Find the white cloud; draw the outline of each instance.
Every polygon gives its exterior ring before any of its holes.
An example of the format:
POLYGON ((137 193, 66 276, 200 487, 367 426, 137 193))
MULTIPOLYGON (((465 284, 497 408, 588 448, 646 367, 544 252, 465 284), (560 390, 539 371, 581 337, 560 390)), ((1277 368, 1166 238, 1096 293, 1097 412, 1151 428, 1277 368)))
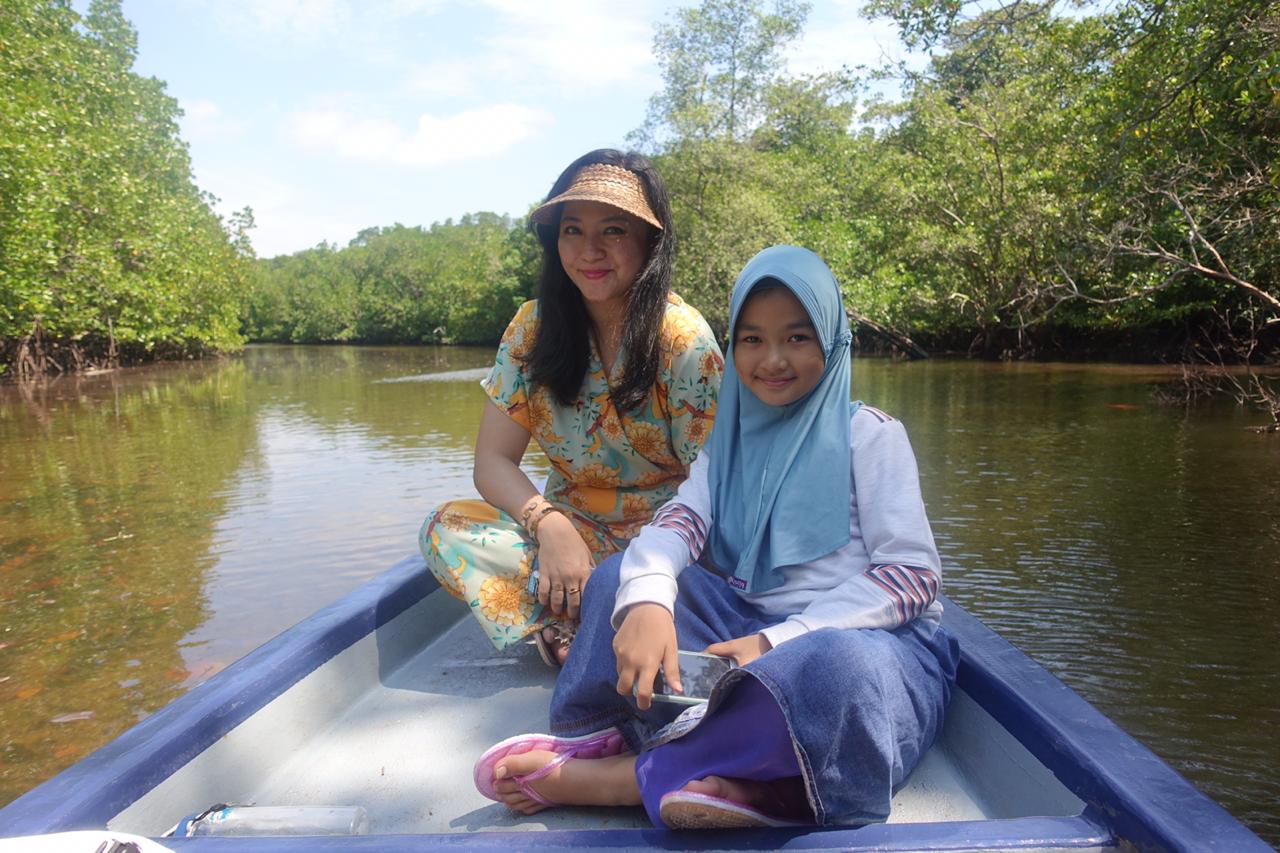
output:
POLYGON ((353 18, 352 9, 347 0, 212 0, 207 5, 234 31, 246 31, 276 35, 287 34, 309 38, 341 32, 353 18))
POLYGON ((502 18, 500 32, 483 40, 492 50, 491 60, 500 77, 509 75, 522 79, 547 75, 560 83, 593 90, 616 83, 636 83, 638 78, 655 75, 652 47, 654 10, 643 3, 619 4, 600 4, 583 0, 550 0, 532 4, 524 0, 488 0, 502 18))
POLYGON ((447 4, 447 0, 391 0, 386 9, 390 17, 396 18, 403 17, 425 12, 431 14, 437 12, 447 4))
POLYGON ((224 116, 220 108, 212 101, 204 99, 180 100, 180 105, 184 114, 181 120, 182 134, 183 138, 191 142, 233 139, 243 136, 247 129, 246 122, 224 116))
POLYGON ((459 60, 445 60, 432 63, 421 67, 409 74, 408 89, 416 94, 429 97, 449 97, 454 98, 474 95, 477 90, 478 79, 484 71, 478 62, 459 60))
POLYGON ((263 258, 300 251, 326 241, 344 246, 367 224, 342 216, 358 206, 345 199, 316 196, 313 187, 301 188, 273 174, 251 169, 235 168, 219 170, 199 169, 198 184, 220 198, 215 210, 225 218, 246 206, 252 207, 256 225, 248 234, 257 255, 263 258))
POLYGON ((294 253, 327 242, 344 248, 367 224, 341 220, 318 215, 305 208, 266 210, 261 214, 255 209, 257 229, 249 234, 256 254, 262 258, 294 253))
POLYGON ((288 118, 289 131, 296 141, 307 147, 330 150, 351 159, 412 166, 431 166, 453 161, 494 156, 531 137, 553 121, 547 112, 515 104, 500 104, 443 117, 422 114, 411 132, 383 118, 360 116, 335 110, 296 112, 288 118))

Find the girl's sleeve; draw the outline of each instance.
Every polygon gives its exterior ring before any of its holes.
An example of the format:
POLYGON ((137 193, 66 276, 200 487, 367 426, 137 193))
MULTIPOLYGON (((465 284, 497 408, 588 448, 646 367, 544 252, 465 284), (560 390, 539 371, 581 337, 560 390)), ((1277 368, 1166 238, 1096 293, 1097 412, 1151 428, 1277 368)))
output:
POLYGON ((698 456, 710 432, 716 410, 717 398, 724 367, 724 359, 712 332, 700 314, 688 306, 683 306, 676 317, 669 318, 670 356, 663 372, 666 392, 666 407, 670 424, 672 448, 682 465, 691 465, 698 456))
POLYGON ((620 581, 611 621, 615 631, 619 628, 628 608, 635 604, 649 602, 661 604, 674 614, 678 575, 701 555, 711 523, 707 454, 701 452, 693 462, 688 477, 679 487, 676 495, 661 508, 624 551, 620 572, 620 581))
POLYGON ((480 385, 496 406, 527 430, 531 430, 528 407, 529 395, 529 383, 525 372, 523 359, 532 349, 537 330, 537 320, 536 301, 528 301, 521 306, 505 331, 499 344, 494 364, 480 385))
POLYGON ((863 571, 853 575, 828 592, 817 596, 803 611, 763 631, 773 645, 818 628, 870 628, 895 629, 924 614, 934 604, 941 587, 941 564, 925 511, 916 460, 902 423, 877 410, 863 405, 854 416, 852 468, 860 531, 871 564, 863 571))

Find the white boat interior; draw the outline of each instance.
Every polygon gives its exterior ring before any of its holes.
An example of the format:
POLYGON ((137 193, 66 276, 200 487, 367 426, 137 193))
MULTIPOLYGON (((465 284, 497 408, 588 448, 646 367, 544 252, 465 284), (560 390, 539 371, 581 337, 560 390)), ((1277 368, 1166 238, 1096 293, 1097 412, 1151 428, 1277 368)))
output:
MULTIPOLYGON (((367 810, 372 835, 403 834, 637 828, 650 826, 641 809, 554 809, 526 818, 480 796, 472 782, 472 764, 488 746, 516 733, 547 730, 547 708, 555 676, 530 645, 495 653, 460 603, 440 592, 425 597, 312 672, 233 729, 109 821, 112 830, 156 837, 168 831, 181 819, 217 803, 273 805, 361 805, 367 810)), ((1085 805, 999 724, 962 691, 956 691, 943 734, 894 799, 890 823, 940 822, 1079 815, 1085 805)))

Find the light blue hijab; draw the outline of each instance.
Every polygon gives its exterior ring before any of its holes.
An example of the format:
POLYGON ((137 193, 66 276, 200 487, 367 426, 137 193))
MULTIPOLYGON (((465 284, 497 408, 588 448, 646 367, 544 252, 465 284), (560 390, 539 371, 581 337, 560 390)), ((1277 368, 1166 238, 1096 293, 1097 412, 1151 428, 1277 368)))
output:
POLYGON ((731 299, 728 357, 710 441, 709 485, 714 523, 706 547, 713 567, 729 576, 731 585, 748 592, 764 592, 783 583, 782 567, 807 562, 836 550, 850 541, 850 333, 837 281, 825 263, 812 251, 792 246, 776 246, 761 251, 747 264, 735 283, 731 299), (738 380, 733 354, 738 318, 752 289, 764 279, 777 279, 796 296, 809 315, 825 355, 825 367, 818 385, 801 399, 785 406, 768 406, 738 380))

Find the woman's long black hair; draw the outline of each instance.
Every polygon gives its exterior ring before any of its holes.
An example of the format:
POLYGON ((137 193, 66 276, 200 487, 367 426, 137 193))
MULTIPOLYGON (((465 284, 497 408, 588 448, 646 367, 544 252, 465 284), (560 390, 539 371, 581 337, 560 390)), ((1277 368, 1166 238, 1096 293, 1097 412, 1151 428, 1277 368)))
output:
MULTIPOLYGON (((626 355, 621 377, 609 391, 618 412, 633 410, 645 402, 656 379, 660 356, 660 333, 671 285, 675 238, 668 195, 664 183, 650 161, 640 154, 603 148, 587 153, 570 164, 561 174, 547 195, 549 199, 565 191, 578 171, 587 165, 606 164, 625 168, 638 175, 645 188, 650 207, 664 228, 651 230, 648 259, 628 293, 622 343, 626 355)), ((561 264, 558 247, 559 214, 552 225, 529 224, 543 249, 538 295, 540 321, 536 340, 527 361, 533 382, 547 387, 561 405, 570 405, 577 397, 588 369, 590 320, 583 299, 561 264)))

